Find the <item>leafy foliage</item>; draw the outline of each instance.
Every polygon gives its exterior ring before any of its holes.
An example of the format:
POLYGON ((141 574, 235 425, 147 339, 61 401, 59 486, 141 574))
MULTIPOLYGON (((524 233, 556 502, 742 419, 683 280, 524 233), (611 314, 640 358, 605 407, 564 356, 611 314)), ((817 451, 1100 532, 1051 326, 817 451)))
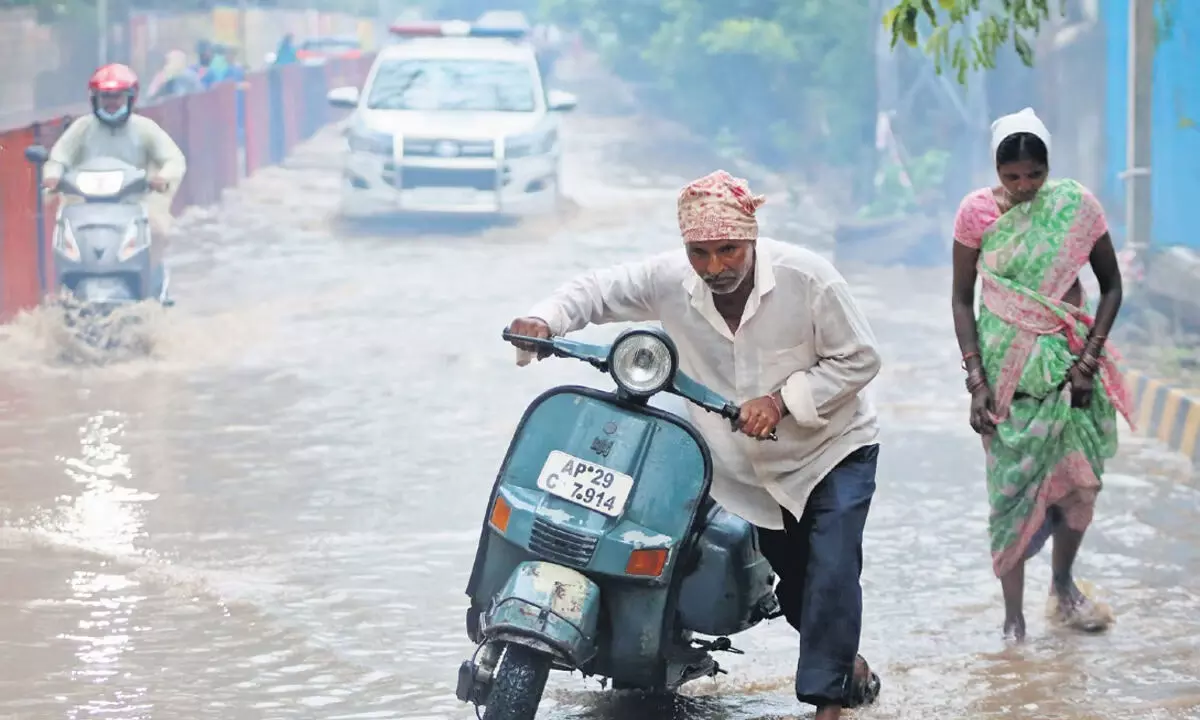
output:
MULTIPOLYGON (((955 71, 959 83, 965 83, 968 71, 984 69, 995 69, 998 52, 1010 42, 1016 53, 1028 67, 1034 64, 1034 40, 1056 10, 1060 17, 1066 14, 1066 0, 972 0, 896 0, 895 4, 885 15, 883 22, 885 29, 890 32, 892 49, 901 40, 910 47, 920 47, 924 53, 933 59, 939 73, 948 67, 955 71), (927 21, 931 28, 922 41, 921 25, 927 21), (973 17, 979 22, 971 27, 973 17)), ((1162 39, 1170 33, 1180 0, 1156 0, 1158 37, 1162 39)))
MULTIPOLYGON (((1053 0, 1000 0, 999 11, 986 13, 972 32, 966 32, 969 18, 980 11, 982 0, 938 0, 936 9, 933 0, 900 0, 884 15, 883 24, 890 33, 892 49, 901 40, 911 47, 919 47, 934 60, 939 73, 948 65, 956 71, 959 82, 965 82, 969 70, 995 68, 997 52, 1011 40, 1014 49, 1025 64, 1032 67, 1034 60, 1032 40, 1051 16, 1053 0), (924 18, 933 27, 922 44, 918 26, 924 18)), ((1058 14, 1065 14, 1065 0, 1057 0, 1058 14)))
POLYGON ((744 155, 776 166, 814 162, 854 164, 873 128, 874 103, 873 24, 869 3, 838 0, 663 0, 542 0, 542 9, 549 18, 579 28, 612 69, 627 80, 642 84, 644 98, 706 136, 737 144, 744 155))

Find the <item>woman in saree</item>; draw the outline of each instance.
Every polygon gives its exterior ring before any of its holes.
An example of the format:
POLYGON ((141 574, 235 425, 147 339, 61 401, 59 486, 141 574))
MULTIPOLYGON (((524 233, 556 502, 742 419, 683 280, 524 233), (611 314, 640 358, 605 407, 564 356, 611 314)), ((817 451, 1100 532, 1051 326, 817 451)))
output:
POLYGON ((1027 629, 1023 613, 1024 565, 1052 537, 1052 598, 1056 601, 1058 619, 1072 628, 1093 632, 1107 628, 1110 617, 1076 585, 1071 569, 1091 519, 1105 463, 1117 452, 1117 412, 1129 419, 1130 397, 1116 363, 1116 351, 1106 342, 1122 301, 1121 273, 1101 204, 1086 188, 1072 179, 1048 179, 1051 136, 1031 108, 993 122, 992 148, 1000 185, 971 192, 961 203, 956 220, 953 253, 953 316, 971 400, 970 424, 983 438, 990 510, 989 527, 994 572, 1001 581, 1005 607, 1004 636, 1022 640, 1027 629), (1101 293, 1094 320, 1083 311, 1084 299, 1078 273, 1089 262, 1098 279, 1101 293), (976 319, 974 297, 977 276, 982 280, 981 308, 976 319))

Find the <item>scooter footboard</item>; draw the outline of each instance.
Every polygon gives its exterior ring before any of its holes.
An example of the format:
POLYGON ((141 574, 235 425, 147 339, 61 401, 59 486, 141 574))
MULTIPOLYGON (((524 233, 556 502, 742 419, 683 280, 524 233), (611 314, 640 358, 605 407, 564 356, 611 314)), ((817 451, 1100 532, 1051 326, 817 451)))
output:
POLYGON ((564 661, 576 668, 584 666, 595 654, 594 646, 600 605, 600 587, 583 575, 571 569, 548 562, 529 561, 519 564, 494 599, 482 629, 485 639, 493 641, 511 638, 537 641, 554 649, 564 661))

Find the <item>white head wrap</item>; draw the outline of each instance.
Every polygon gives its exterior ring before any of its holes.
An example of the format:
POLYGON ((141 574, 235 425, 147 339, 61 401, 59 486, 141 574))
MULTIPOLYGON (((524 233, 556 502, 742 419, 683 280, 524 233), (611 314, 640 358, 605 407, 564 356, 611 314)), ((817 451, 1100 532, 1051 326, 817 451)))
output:
POLYGON ((994 121, 991 126, 992 132, 991 146, 993 162, 1000 144, 1009 136, 1019 133, 1029 133, 1037 137, 1045 144, 1048 156, 1051 149, 1051 137, 1046 127, 1031 107, 1027 107, 1019 112, 1003 116, 994 121))

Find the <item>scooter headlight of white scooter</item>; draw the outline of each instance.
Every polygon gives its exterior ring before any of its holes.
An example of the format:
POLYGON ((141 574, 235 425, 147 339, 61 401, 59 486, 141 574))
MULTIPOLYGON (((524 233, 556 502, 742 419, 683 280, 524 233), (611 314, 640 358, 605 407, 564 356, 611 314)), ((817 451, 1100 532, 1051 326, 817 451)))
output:
POLYGON ((648 397, 666 388, 674 377, 677 365, 677 352, 670 340, 660 333, 649 330, 638 329, 625 332, 613 343, 609 358, 609 371, 621 390, 633 396, 648 397))
POLYGON ((121 170, 114 171, 90 171, 77 173, 74 179, 74 185, 83 195, 91 197, 111 197, 117 195, 124 185, 125 175, 121 170))

